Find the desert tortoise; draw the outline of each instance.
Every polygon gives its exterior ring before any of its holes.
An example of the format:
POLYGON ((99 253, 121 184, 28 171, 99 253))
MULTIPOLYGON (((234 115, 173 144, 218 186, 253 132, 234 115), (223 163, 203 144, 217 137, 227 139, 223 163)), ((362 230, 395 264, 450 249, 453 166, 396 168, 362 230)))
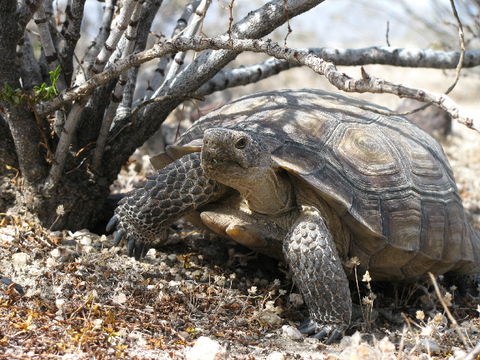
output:
POLYGON ((360 109, 357 105, 373 105, 319 90, 287 90, 250 95, 232 102, 200 119, 172 146, 160 158, 169 164, 150 177, 122 200, 108 226, 117 228, 114 237, 117 244, 126 236, 128 252, 139 259, 175 219, 195 210, 199 212, 203 223, 217 233, 228 236, 251 249, 285 259, 309 309, 311 320, 303 330, 315 330, 319 336, 334 335, 345 328, 350 320, 352 307, 345 263, 349 258, 358 257, 361 269, 368 269, 373 280, 396 280, 415 279, 430 271, 439 274, 450 272, 465 274, 477 273, 479 269, 480 238, 467 221, 451 169, 441 147, 433 138, 404 118, 386 116, 360 109))

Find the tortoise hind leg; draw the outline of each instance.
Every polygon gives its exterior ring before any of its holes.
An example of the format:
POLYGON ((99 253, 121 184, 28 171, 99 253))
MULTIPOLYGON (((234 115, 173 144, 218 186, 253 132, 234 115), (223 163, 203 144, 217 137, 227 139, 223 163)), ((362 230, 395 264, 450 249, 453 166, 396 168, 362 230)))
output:
POLYGON ((327 343, 333 341, 347 328, 351 318, 352 305, 348 281, 336 248, 333 237, 326 225, 320 213, 315 207, 304 206, 301 213, 294 224, 290 232, 285 239, 283 246, 284 255, 292 273, 294 281, 302 294, 310 314, 310 319, 306 325, 300 327, 301 331, 308 333, 316 332, 315 338, 328 337, 327 343))

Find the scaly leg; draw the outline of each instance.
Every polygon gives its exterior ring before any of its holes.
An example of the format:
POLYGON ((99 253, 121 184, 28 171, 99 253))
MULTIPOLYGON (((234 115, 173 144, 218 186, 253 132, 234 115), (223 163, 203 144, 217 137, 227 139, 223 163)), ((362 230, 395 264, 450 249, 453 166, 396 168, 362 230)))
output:
POLYGON ((340 336, 341 332, 347 328, 351 318, 352 305, 349 284, 336 248, 332 235, 328 229, 318 209, 304 205, 298 218, 284 241, 283 252, 293 274, 293 279, 302 294, 310 314, 310 321, 299 329, 306 333, 316 332, 315 337, 319 338, 328 336, 327 342, 331 342, 340 336))
POLYGON ((129 256, 135 255, 136 260, 143 256, 153 244, 159 244, 158 239, 165 240, 168 226, 179 218, 200 206, 218 199, 226 190, 226 186, 205 177, 200 160, 200 153, 196 152, 182 157, 159 171, 153 175, 147 176, 147 180, 137 185, 135 190, 131 191, 127 196, 120 201, 114 215, 107 225, 107 232, 116 226, 117 230, 114 234, 115 244, 119 244, 126 235, 127 238, 127 247, 129 256))

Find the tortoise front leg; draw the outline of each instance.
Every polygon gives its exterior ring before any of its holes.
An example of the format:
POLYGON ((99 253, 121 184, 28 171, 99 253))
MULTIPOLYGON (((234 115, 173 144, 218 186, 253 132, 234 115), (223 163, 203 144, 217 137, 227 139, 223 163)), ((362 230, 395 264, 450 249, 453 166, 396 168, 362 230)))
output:
POLYGON ((158 238, 165 240, 168 226, 179 218, 200 206, 213 201, 220 197, 226 190, 226 186, 205 177, 200 160, 200 153, 196 152, 182 157, 159 171, 153 175, 147 176, 147 180, 137 185, 136 189, 127 194, 119 203, 114 215, 107 225, 107 232, 116 226, 117 229, 114 234, 115 244, 119 244, 126 235, 127 239, 127 247, 129 256, 135 255, 136 260, 143 256, 153 244, 158 244, 158 238))
POLYGON ((352 304, 348 281, 338 254, 332 235, 328 229, 318 209, 307 206, 303 206, 301 213, 284 242, 283 249, 284 255, 293 275, 293 279, 302 294, 310 314, 310 320, 299 329, 304 333, 316 333, 315 337, 319 338, 328 336, 327 342, 331 342, 340 336, 340 333, 346 329, 351 319, 352 304))

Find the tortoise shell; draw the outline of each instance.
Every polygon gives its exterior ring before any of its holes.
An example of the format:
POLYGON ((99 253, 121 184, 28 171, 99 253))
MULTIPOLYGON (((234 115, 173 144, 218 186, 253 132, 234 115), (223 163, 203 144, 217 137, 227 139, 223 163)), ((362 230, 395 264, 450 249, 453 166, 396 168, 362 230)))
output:
POLYGON ((477 272, 480 252, 480 238, 467 221, 465 213, 451 169, 442 148, 431 136, 403 117, 379 115, 366 107, 384 109, 372 104, 320 90, 285 90, 254 94, 236 100, 210 113, 199 120, 172 146, 168 147, 162 161, 171 161, 193 151, 200 151, 203 133, 206 128, 220 127, 252 132, 262 136, 276 163, 292 175, 300 178, 331 206, 351 231, 352 239, 348 247, 348 257, 357 256, 363 268, 368 268, 375 280, 398 279, 413 279, 429 271, 440 274, 451 270, 463 273, 477 272))

